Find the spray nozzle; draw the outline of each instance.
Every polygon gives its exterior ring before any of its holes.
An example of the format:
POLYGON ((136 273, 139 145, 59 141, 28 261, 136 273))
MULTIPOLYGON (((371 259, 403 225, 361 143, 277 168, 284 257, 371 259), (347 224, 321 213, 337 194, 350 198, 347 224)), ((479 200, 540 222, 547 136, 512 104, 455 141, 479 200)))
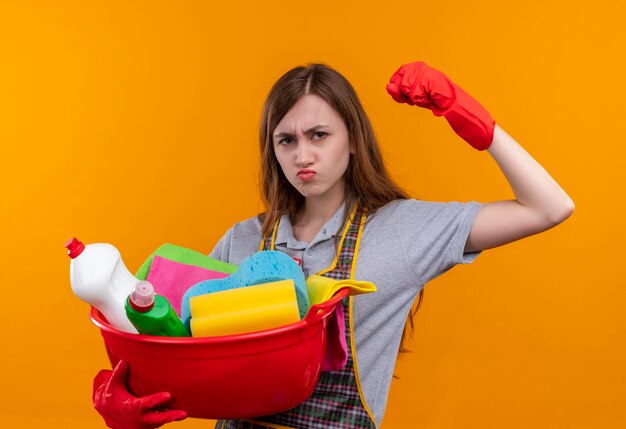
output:
POLYGON ((147 281, 138 281, 135 286, 129 297, 129 301, 132 307, 135 311, 142 312, 147 312, 154 306, 155 294, 153 285, 147 281))

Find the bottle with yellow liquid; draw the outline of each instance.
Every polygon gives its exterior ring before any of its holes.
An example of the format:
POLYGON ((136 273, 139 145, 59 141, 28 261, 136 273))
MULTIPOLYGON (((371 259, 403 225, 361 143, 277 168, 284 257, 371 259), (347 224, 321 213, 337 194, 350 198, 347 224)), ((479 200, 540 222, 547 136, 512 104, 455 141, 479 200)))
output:
POLYGON ((191 336, 168 301, 162 296, 155 294, 153 285, 147 281, 138 281, 135 286, 134 289, 127 298, 125 306, 126 314, 128 318, 140 334, 146 335, 179 337, 184 336, 191 336))

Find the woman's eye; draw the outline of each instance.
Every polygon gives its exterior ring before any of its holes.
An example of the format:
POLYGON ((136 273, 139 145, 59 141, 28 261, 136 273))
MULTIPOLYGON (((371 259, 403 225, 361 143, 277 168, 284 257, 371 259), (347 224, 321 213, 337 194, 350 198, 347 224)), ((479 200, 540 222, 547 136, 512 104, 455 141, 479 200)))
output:
POLYGON ((316 136, 320 138, 320 139, 324 137, 328 133, 322 132, 316 132, 315 135, 316 136))
POLYGON ((279 141, 279 144, 290 144, 292 142, 292 138, 286 137, 288 138, 285 138, 279 141))

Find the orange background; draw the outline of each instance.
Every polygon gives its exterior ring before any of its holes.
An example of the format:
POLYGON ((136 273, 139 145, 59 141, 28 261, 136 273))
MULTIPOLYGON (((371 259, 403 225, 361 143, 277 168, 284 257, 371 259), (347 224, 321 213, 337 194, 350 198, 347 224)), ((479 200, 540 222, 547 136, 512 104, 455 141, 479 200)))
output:
MULTIPOLYGON (((387 79, 401 64, 420 59, 443 71, 490 110, 496 121, 551 173, 576 203, 576 213, 558 228, 482 254, 473 265, 457 267, 429 284, 411 345, 413 352, 399 359, 383 428, 626 428, 626 372, 623 192, 626 150, 623 142, 625 54, 624 7, 613 1, 436 2, 402 1, 231 2, 95 1, 36 2, 4 0, 0 5, 0 158, 2 329, 0 423, 3 427, 96 428, 105 426, 90 404, 92 377, 108 364, 99 332, 88 320, 88 306, 71 293, 64 242, 74 235, 87 243, 110 242, 120 249, 127 267, 134 272, 155 247, 167 241, 208 253, 229 225, 260 211, 257 184, 257 129, 262 102, 273 81, 293 66, 320 60, 338 69, 353 83, 369 113, 394 177, 416 197, 436 201, 490 201, 514 197, 505 179, 488 153, 474 151, 453 133, 446 122, 421 109, 398 105, 384 92, 387 79)), ((191 419, 170 425, 179 428, 211 428, 208 422, 191 419)))

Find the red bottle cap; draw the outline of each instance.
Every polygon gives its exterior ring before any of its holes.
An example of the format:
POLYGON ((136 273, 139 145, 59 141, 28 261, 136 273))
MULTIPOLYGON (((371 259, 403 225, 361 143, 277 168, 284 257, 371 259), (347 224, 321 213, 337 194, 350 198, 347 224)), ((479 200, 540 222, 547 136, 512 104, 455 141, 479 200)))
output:
POLYGON ((75 238, 71 238, 64 246, 68 249, 67 253, 69 257, 73 259, 80 255, 85 248, 85 245, 81 242, 75 238))

